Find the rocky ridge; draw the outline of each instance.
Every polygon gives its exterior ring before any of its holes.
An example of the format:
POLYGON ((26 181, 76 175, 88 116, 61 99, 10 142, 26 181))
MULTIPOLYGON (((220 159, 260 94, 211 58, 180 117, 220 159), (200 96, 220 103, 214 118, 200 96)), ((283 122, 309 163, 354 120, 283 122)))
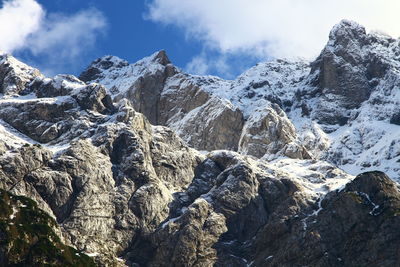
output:
POLYGON ((186 74, 173 66, 163 50, 134 64, 109 56, 96 60, 77 78, 68 74, 48 78, 5 53, 0 56, 0 85, 3 93, 0 102, 0 188, 15 194, 30 197, 57 222, 62 239, 65 243, 90 256, 101 266, 350 266, 374 264, 392 266, 400 262, 395 251, 398 246, 397 226, 400 194, 396 182, 397 141, 396 106, 397 52, 399 40, 375 34, 367 34, 360 25, 345 20, 333 29, 327 46, 312 64, 279 60, 259 64, 232 81, 186 74), (386 170, 393 180, 381 172, 364 173, 355 178, 352 174, 362 168, 386 170), (351 169, 350 175, 337 167, 351 169), (334 102, 337 109, 328 111, 334 102))
POLYGON ((366 171, 378 169, 387 173, 394 179, 398 179, 400 170, 396 166, 400 154, 397 139, 399 139, 398 104, 400 40, 378 33, 366 33, 365 28, 354 22, 344 20, 334 27, 329 36, 329 41, 317 59, 311 63, 280 60, 258 64, 234 80, 225 80, 211 76, 197 76, 184 73, 172 65, 163 50, 134 64, 130 64, 115 57, 106 57, 96 60, 81 76, 82 80, 102 83, 115 100, 124 96, 133 103, 145 103, 152 111, 137 104, 134 108, 149 117, 151 123, 170 127, 189 145, 200 150, 227 149, 269 160, 282 156, 292 158, 326 160, 354 175, 366 171))

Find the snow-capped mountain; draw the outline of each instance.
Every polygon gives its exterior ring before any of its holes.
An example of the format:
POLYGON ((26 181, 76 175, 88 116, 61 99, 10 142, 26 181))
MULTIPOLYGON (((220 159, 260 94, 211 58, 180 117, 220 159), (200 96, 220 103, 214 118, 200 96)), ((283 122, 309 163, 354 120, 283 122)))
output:
POLYGON ((105 57, 93 62, 81 76, 81 80, 102 83, 116 100, 125 97, 131 101, 136 109, 146 115, 152 123, 170 127, 191 146, 200 150, 228 149, 268 160, 280 157, 323 159, 355 175, 366 170, 383 170, 395 180, 399 179, 399 168, 396 163, 400 158, 400 149, 398 141, 400 136, 400 112, 399 108, 400 94, 399 78, 400 64, 400 41, 378 33, 367 33, 362 26, 350 21, 343 21, 332 29, 328 43, 316 60, 310 63, 279 60, 259 64, 244 73, 234 80, 226 80, 210 76, 196 76, 184 73, 172 65, 163 50, 134 64, 130 64, 115 57, 105 57))
MULTIPOLYGON (((71 75, 59 75, 49 78, 7 54, 0 54, 0 188, 15 195, 23 195, 37 202, 39 208, 55 219, 61 240, 49 241, 50 247, 61 242, 91 257, 101 266, 366 266, 370 265, 389 266, 398 265, 400 195, 398 188, 400 151, 399 71, 400 61, 400 41, 375 33, 367 34, 362 26, 350 21, 343 21, 333 28, 328 43, 316 60, 310 63, 279 60, 258 64, 233 80, 187 74, 172 64, 163 50, 132 64, 113 56, 108 56, 95 60, 78 78, 71 75)), ((0 264, 23 264, 23 253, 16 259, 10 259, 0 246, 0 264)), ((11 219, 0 220, 0 240, 14 229, 11 219)), ((17 249, 17 241, 9 238, 7 248, 17 249)))

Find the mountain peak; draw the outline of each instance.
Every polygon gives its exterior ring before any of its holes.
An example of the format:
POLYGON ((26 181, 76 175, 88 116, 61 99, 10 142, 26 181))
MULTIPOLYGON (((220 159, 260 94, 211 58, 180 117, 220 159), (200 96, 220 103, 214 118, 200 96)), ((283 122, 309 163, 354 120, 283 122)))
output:
MULTIPOLYGON (((91 257, 100 265, 181 266, 306 266, 362 266, 366 265, 397 266, 400 261, 395 251, 400 247, 400 194, 395 183, 389 180, 389 176, 399 181, 400 143, 400 41, 365 32, 365 28, 354 22, 344 20, 332 29, 330 42, 312 64, 279 60, 259 64, 233 80, 184 73, 172 64, 163 49, 132 64, 115 56, 106 56, 95 60, 81 76, 85 84, 73 76, 61 75, 50 78, 30 76, 29 68, 10 55, 0 56, 0 94, 0 130, 0 188, 31 197, 55 219, 54 224, 69 244, 91 257)), ((7 234, 24 233, 22 220, 32 221, 26 212, 27 204, 14 198, 5 212, 0 210, 0 239, 7 234)), ((18 242, 13 242, 11 250, 0 249, 0 266, 8 266, 4 252, 22 252, 18 242)), ((40 235, 31 237, 32 244, 26 248, 42 246, 37 240, 40 235)), ((46 249, 55 243, 53 239, 43 245, 46 249)))
POLYGON ((116 56, 110 55, 104 56, 93 61, 86 70, 82 72, 78 78, 85 82, 94 81, 100 78, 99 75, 105 71, 120 71, 120 69, 123 69, 128 66, 138 65, 142 68, 148 69, 148 66, 152 65, 156 65, 167 66, 171 63, 164 49, 156 52, 151 55, 140 60, 134 64, 129 64, 129 62, 120 58, 116 56))
POLYGON ((93 61, 86 70, 81 73, 79 77, 79 79, 85 82, 91 81, 96 79, 101 72, 114 68, 120 69, 121 68, 128 66, 129 64, 128 62, 116 56, 108 55, 107 55, 93 61))
POLYGON ((0 50, 0 58, 5 58, 3 57, 7 56, 7 53, 3 51, 0 50))
POLYGON ((95 60, 95 61, 90 65, 95 66, 101 69, 106 70, 112 67, 118 67, 116 68, 127 66, 129 63, 127 61, 120 58, 116 56, 111 55, 107 55, 105 56, 104 56, 95 60))
POLYGON ((329 38, 330 42, 343 44, 345 45, 351 40, 356 40, 360 41, 361 40, 366 36, 366 32, 365 27, 364 27, 356 22, 349 20, 343 20, 334 26, 329 35, 329 38))
POLYGON ((20 61, 11 55, 7 53, 0 51, 0 93, 10 95, 16 94, 22 91, 28 83, 38 76, 41 76, 41 73, 36 69, 20 61))
POLYGON ((165 66, 172 63, 171 62, 169 59, 165 50, 161 50, 156 52, 150 56, 151 60, 151 61, 156 62, 160 64, 165 66))

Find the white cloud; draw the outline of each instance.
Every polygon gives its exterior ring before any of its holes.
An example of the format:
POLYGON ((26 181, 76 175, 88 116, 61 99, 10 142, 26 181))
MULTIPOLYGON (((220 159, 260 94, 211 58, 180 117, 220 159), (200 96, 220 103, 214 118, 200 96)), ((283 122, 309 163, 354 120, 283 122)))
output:
POLYGON ((199 55, 194 57, 193 57, 191 61, 186 65, 185 69, 190 73, 195 73, 199 75, 204 75, 210 73, 210 67, 211 69, 210 62, 209 64, 207 57, 206 59, 203 55, 199 55))
POLYGON ((106 23, 102 13, 95 9, 88 9, 80 12, 72 16, 52 15, 47 18, 45 23, 42 24, 41 28, 28 37, 26 47, 30 49, 35 54, 55 52, 64 58, 67 57, 75 58, 86 49, 95 43, 98 34, 102 32, 106 26, 106 23))
POLYGON ((0 10, 0 50, 11 52, 25 46, 26 38, 31 34, 39 30, 44 16, 44 12, 41 6, 37 2, 30 0, 16 0, 14 1, 4 1, 3 6, 0 10))
POLYGON ((200 75, 205 75, 211 73, 218 73, 218 75, 229 78, 233 78, 232 69, 228 64, 229 59, 228 55, 224 55, 212 56, 208 55, 206 51, 204 51, 199 55, 193 57, 191 61, 186 65, 185 69, 190 73, 194 73, 200 75))
POLYGON ((98 35, 103 33, 107 25, 106 20, 101 12, 95 9, 87 9, 71 15, 53 14, 47 14, 43 7, 35 0, 9 0, 3 1, 3 5, 0 11, 0 50, 12 53, 24 53, 28 52, 34 57, 40 56, 46 58, 46 66, 41 66, 48 69, 57 66, 59 67, 66 64, 72 64, 84 53, 92 49, 96 42, 98 35))
POLYGON ((195 38, 204 42, 207 48, 216 50, 222 53, 245 53, 262 58, 267 56, 292 58, 297 57, 313 58, 320 52, 327 40, 330 29, 342 19, 352 19, 362 24, 371 30, 381 30, 395 37, 400 36, 400 17, 397 12, 400 8, 400 1, 396 0, 379 1, 375 0, 338 0, 332 1, 310 0, 177 0, 150 0, 149 5, 149 13, 147 17, 153 21, 177 26, 183 29, 189 38, 195 38))

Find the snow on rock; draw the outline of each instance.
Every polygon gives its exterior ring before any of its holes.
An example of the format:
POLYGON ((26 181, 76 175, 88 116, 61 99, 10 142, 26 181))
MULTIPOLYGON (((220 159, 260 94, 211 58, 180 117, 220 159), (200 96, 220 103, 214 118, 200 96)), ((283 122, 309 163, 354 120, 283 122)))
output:
MULTIPOLYGON (((189 145, 201 150, 228 149, 237 150, 239 146, 239 140, 242 133, 245 121, 258 109, 260 110, 271 102, 276 104, 283 109, 288 109, 292 104, 295 93, 296 83, 303 79, 309 69, 307 64, 303 62, 291 62, 279 60, 272 62, 259 64, 234 80, 228 81, 212 76, 197 76, 183 73, 170 63, 164 52, 159 52, 134 64, 129 64, 113 57, 105 57, 97 60, 80 76, 89 82, 97 82, 103 84, 116 100, 123 96, 128 98, 136 110, 143 113, 154 124, 159 124, 168 126, 175 130, 189 145)), ((258 135, 268 131, 264 126, 258 135)), ((273 129, 280 125, 271 125, 273 129)), ((263 154, 257 153, 260 158, 263 154)), ((280 123, 280 120, 274 122, 280 123)))
POLYGON ((288 176, 297 177, 292 179, 301 179, 301 184, 307 188, 311 192, 321 195, 325 194, 329 192, 340 188, 354 178, 354 176, 350 175, 345 172, 326 162, 322 161, 309 160, 287 159, 278 159, 271 162, 270 164, 274 167, 288 173, 288 176))
POLYGON ((308 64, 302 61, 295 62, 280 60, 270 62, 260 63, 242 74, 236 79, 232 81, 218 82, 224 86, 205 86, 205 90, 210 92, 223 98, 229 99, 232 103, 240 107, 244 114, 245 118, 251 115, 255 109, 262 107, 268 102, 276 103, 284 110, 291 107, 299 82, 303 80, 310 70, 308 64))
POLYGON ((394 180, 399 176, 400 170, 395 166, 399 155, 397 127, 400 123, 400 113, 398 109, 400 98, 400 41, 376 32, 367 33, 364 27, 352 21, 343 20, 331 30, 328 43, 314 62, 277 60, 258 64, 233 80, 226 80, 213 76, 188 75, 172 65, 163 50, 134 64, 109 56, 96 60, 80 77, 87 82, 98 82, 104 85, 117 101, 123 96, 128 98, 136 110, 143 113, 154 124, 169 126, 191 146, 200 150, 230 149, 270 161, 282 156, 293 158, 309 158, 325 160, 355 175, 359 172, 378 169, 387 172, 394 180))
POLYGON ((271 103, 266 103, 265 107, 253 110, 252 113, 245 123, 239 143, 239 152, 245 154, 254 156, 259 158, 270 159, 283 155, 292 158, 309 158, 308 152, 306 150, 298 141, 296 134, 296 129, 277 104, 271 103))
MULTIPOLYGON (((202 265, 256 266, 284 259, 287 246, 279 250, 280 244, 294 244, 293 256, 302 258, 303 246, 310 246, 309 254, 316 258, 326 252, 313 249, 330 245, 322 234, 331 221, 341 228, 350 226, 338 216, 326 223, 331 212, 347 218, 355 212, 372 223, 379 222, 379 211, 385 201, 396 201, 396 187, 381 173, 367 174, 362 182, 354 182, 354 176, 359 172, 376 169, 384 170, 395 180, 400 171, 397 166, 400 159, 399 65, 396 58, 398 41, 375 33, 367 34, 358 24, 344 21, 332 30, 330 40, 318 59, 312 63, 277 60, 259 64, 233 80, 187 74, 172 65, 163 50, 134 64, 112 56, 107 56, 93 62, 79 78, 69 75, 58 75, 52 78, 33 75, 29 69, 15 62, 11 65, 15 70, 8 79, 7 88, 12 88, 0 96, 0 185, 8 190, 32 197, 61 224, 66 241, 107 265, 130 263, 142 265, 162 266, 168 259, 175 266, 195 264, 202 265), (375 188, 388 187, 383 195, 374 195, 375 188), (369 191, 360 189, 369 182, 369 191), (364 198, 368 208, 360 201, 358 197, 364 198), (348 183, 355 184, 351 191, 348 183)), ((362 225, 355 215, 350 225, 362 225)), ((347 241, 348 236, 332 235, 347 241)))
POLYGON ((5 53, 1 54, 0 52, 0 94, 8 95, 12 95, 17 94, 25 90, 25 86, 27 85, 37 77, 42 77, 41 73, 37 70, 19 61, 11 55, 5 53))
POLYGON ((127 93, 134 94, 135 92, 129 92, 134 84, 142 77, 156 74, 159 72, 164 72, 165 66, 171 64, 164 51, 159 51, 148 57, 142 59, 134 64, 130 64, 126 61, 114 56, 105 56, 94 61, 88 69, 80 75, 80 79, 84 81, 98 82, 107 87, 112 95, 118 95, 121 97, 126 96, 127 93))

